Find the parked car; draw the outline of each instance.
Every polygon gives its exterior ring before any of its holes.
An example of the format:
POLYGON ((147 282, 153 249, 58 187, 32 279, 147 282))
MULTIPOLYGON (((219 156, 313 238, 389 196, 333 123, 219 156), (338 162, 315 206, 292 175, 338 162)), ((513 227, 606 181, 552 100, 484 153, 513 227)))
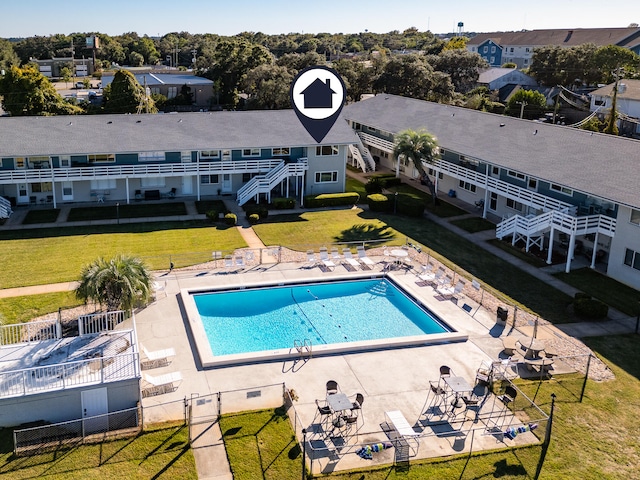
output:
POLYGON ((85 87, 84 82, 76 82, 75 85, 76 89, 83 89, 85 87))

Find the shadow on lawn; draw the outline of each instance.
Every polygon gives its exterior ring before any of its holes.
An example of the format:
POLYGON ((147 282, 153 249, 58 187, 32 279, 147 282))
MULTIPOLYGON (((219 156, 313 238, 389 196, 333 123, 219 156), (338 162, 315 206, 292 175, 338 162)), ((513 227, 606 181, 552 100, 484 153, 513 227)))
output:
POLYGON ((376 242, 393 239, 395 235, 391 228, 387 226, 376 226, 369 224, 357 224, 346 230, 344 230, 339 234, 333 238, 338 242, 356 242, 354 241, 376 242))

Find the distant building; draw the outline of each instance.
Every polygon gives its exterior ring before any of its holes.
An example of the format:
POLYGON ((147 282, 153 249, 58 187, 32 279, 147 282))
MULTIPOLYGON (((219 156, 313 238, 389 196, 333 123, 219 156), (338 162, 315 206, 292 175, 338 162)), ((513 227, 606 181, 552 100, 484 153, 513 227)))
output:
POLYGON ((33 62, 37 63, 41 74, 48 78, 61 78, 61 70, 65 67, 70 67, 72 63, 74 67, 73 76, 82 77, 91 76, 94 72, 94 66, 93 59, 89 58, 83 59, 73 59, 70 57, 62 57, 43 60, 33 60, 33 62))
POLYGON ((467 45, 467 50, 480 55, 492 66, 498 67, 506 63, 515 63, 518 68, 528 68, 535 48, 551 45, 570 47, 588 43, 600 46, 614 45, 628 48, 635 52, 640 54, 640 27, 627 27, 623 28, 562 29, 555 29, 508 32, 481 33, 470 39, 467 45))
MULTIPOLYGON (((623 79, 618 82, 618 91, 616 97, 616 108, 619 119, 619 130, 621 135, 640 136, 640 80, 627 79, 623 79)), ((591 99, 590 110, 598 113, 601 118, 605 118, 610 112, 612 104, 615 83, 613 83, 591 92, 591 99)))
POLYGON ((517 85, 534 87, 537 86, 537 81, 532 77, 522 72, 515 68, 491 68, 481 72, 477 82, 478 86, 485 86, 491 90, 498 90, 507 85, 517 85))

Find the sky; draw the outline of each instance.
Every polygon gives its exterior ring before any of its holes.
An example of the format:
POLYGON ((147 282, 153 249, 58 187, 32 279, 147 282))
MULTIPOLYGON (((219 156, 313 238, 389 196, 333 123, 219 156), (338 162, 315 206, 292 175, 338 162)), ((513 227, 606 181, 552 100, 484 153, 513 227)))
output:
POLYGON ((99 32, 113 36, 128 32, 136 32, 140 35, 161 36, 169 32, 210 33, 230 36, 244 31, 261 32, 268 34, 289 33, 356 33, 365 31, 383 33, 415 27, 421 31, 429 30, 435 33, 448 33, 457 31, 459 21, 464 24, 463 31, 476 32, 510 31, 526 29, 569 28, 598 28, 627 27, 631 23, 640 23, 640 2, 636 0, 618 0, 609 4, 600 0, 445 0, 335 0, 311 1, 297 0, 115 0, 97 2, 86 0, 2 0, 0 19, 0 38, 42 36, 83 32, 99 32))

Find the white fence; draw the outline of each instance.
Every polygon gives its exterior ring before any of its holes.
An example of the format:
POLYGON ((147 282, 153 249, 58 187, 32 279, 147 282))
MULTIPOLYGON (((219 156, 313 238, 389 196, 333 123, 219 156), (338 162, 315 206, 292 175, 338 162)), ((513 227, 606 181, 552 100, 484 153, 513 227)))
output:
POLYGON ((61 339, 61 325, 56 319, 51 320, 47 320, 0 326, 0 345, 4 346, 19 343, 24 343, 39 342, 47 340, 57 339, 61 339))
POLYGON ((126 312, 122 311, 112 311, 110 312, 98 313, 94 314, 82 315, 78 318, 78 324, 79 336, 90 335, 108 331, 114 330, 117 325, 123 322, 126 318, 126 312))

